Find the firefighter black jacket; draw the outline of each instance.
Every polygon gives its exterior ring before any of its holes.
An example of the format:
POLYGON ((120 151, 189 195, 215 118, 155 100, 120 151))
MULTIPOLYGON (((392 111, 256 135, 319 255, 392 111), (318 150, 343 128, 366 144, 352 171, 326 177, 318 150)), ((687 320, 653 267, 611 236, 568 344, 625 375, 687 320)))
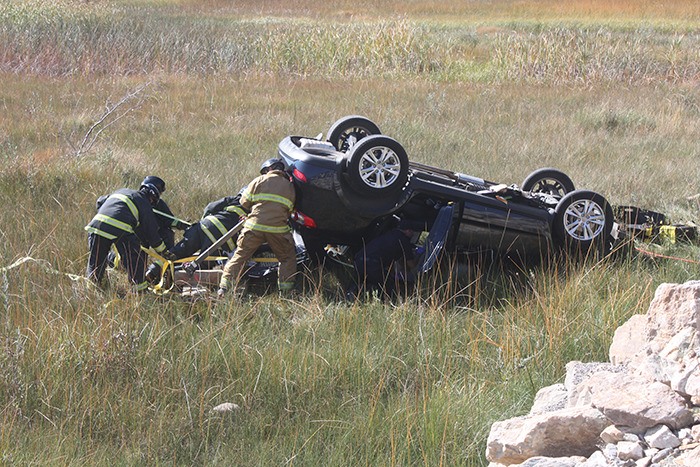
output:
POLYGON ((89 232, 111 240, 115 240, 123 235, 135 234, 143 245, 152 247, 158 252, 165 250, 165 245, 158 232, 159 226, 147 195, 137 190, 124 188, 118 190, 106 197, 102 197, 98 202, 98 212, 84 229, 89 232))

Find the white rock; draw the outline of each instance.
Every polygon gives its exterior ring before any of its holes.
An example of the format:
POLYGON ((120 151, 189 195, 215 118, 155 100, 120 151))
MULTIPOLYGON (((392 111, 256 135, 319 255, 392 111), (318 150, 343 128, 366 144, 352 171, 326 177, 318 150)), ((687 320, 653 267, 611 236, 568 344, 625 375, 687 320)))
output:
POLYGON ((641 467, 664 465, 700 466, 700 417, 700 280, 682 284, 663 284, 658 287, 646 315, 635 315, 617 329, 610 347, 609 363, 585 363, 573 361, 567 364, 564 384, 551 386, 538 391, 530 415, 495 423, 487 441, 487 459, 496 467, 522 462, 526 466, 568 466, 574 456, 590 456, 584 460, 576 460, 578 467, 606 467, 610 466, 641 467), (600 450, 595 450, 601 441, 608 443, 600 450), (561 408, 564 399, 566 408, 561 408))
POLYGON ((679 363, 662 358, 659 354, 651 354, 642 359, 635 367, 635 373, 640 377, 652 381, 657 381, 670 386, 671 375, 677 373, 681 368, 679 363))
POLYGON ((700 361, 695 357, 684 356, 680 363, 675 367, 671 367, 677 371, 669 375, 670 385, 675 391, 687 396, 693 396, 700 395, 700 361))
POLYGON ((647 315, 638 314, 633 316, 625 323, 616 329, 609 351, 609 359, 612 364, 619 364, 634 363, 640 358, 639 355, 643 348, 645 343, 645 328, 648 321, 647 315))
POLYGON ((700 466, 700 446, 693 449, 683 453, 674 460, 674 463, 681 466, 694 467, 700 466))
POLYGON ((212 407, 212 412, 217 413, 226 413, 231 412, 240 408, 237 404, 229 402, 228 402, 217 405, 213 409, 212 407))
POLYGON ((634 431, 640 431, 662 423, 677 429, 687 426, 692 423, 693 416, 685 400, 667 386, 658 382, 650 382, 638 376, 628 375, 624 378, 614 374, 601 372, 594 375, 585 380, 578 386, 577 390, 585 389, 591 393, 591 405, 597 408, 615 425, 629 427, 634 431))
POLYGON ((694 349, 697 348, 698 342, 698 330, 691 327, 687 327, 678 331, 675 335, 671 336, 667 343, 664 346, 658 353, 661 357, 670 360, 681 362, 685 356, 695 357, 694 349))
POLYGON ((624 460, 636 460, 641 459, 644 455, 642 443, 638 442, 621 441, 617 445, 618 454, 617 455, 619 459, 624 460))
POLYGON ((687 427, 678 431, 678 437, 681 441, 684 444, 689 443, 694 441, 693 438, 691 428, 687 427))
POLYGON ((653 353, 660 353, 671 339, 677 334, 687 328, 700 330, 700 281, 692 281, 682 284, 661 284, 656 291, 647 313, 649 320, 647 327, 647 349, 653 353))
POLYGON ((696 424, 691 427, 691 433, 692 439, 696 442, 700 442, 700 424, 696 424))
POLYGON ((617 459, 618 453, 618 451, 617 444, 612 443, 608 443, 603 447, 602 452, 605 458, 610 461, 617 459))
POLYGON ((661 450, 656 454, 652 457, 652 463, 657 463, 665 459, 671 454, 672 454, 673 450, 672 448, 667 448, 662 450, 661 450))
POLYGON ((700 370, 697 365, 692 371, 690 375, 685 379, 684 393, 692 397, 700 397, 700 370))
MULTIPOLYGON (((700 393, 700 361, 697 356, 697 352, 700 348, 700 334, 695 328, 684 328, 667 340, 661 351, 650 353, 636 364, 636 372, 646 378, 662 382, 669 385, 674 390, 684 395, 692 396, 700 393)), ((649 345, 655 345, 652 341, 649 345)))
POLYGON ((551 457, 588 456, 594 452, 600 434, 610 423, 599 411, 591 407, 576 407, 535 415, 528 415, 494 423, 491 428, 487 441, 486 457, 489 461, 507 464, 515 464, 523 462, 532 457, 539 456, 551 457))
POLYGON ((644 435, 644 439, 649 446, 650 447, 661 449, 680 447, 681 443, 677 436, 665 425, 658 425, 646 431, 644 435))
POLYGON ((627 366, 623 365, 614 365, 607 363, 585 363, 577 361, 571 361, 566 366, 566 374, 564 384, 568 392, 568 396, 567 407, 574 407, 591 405, 591 387, 580 383, 594 376, 603 374, 610 375, 616 379, 625 379, 629 373, 627 366))
POLYGON ((514 465, 511 467, 575 467, 580 465, 587 460, 585 457, 551 457, 537 456, 531 458, 520 464, 514 465))
POLYGON ((542 388, 536 394, 530 414, 539 414, 553 411, 565 408, 568 394, 564 384, 556 384, 542 388))
POLYGON ((606 443, 610 443, 614 444, 624 440, 625 433, 618 428, 614 425, 610 425, 601 432, 600 436, 601 440, 606 443))
POLYGON ((580 467, 605 467, 609 465, 609 461, 601 451, 595 451, 580 467))
POLYGON ((627 373, 629 369, 624 365, 614 365, 609 363, 572 361, 566 364, 566 374, 564 384, 566 390, 570 391, 577 387, 582 381, 593 375, 601 372, 610 373, 627 373))

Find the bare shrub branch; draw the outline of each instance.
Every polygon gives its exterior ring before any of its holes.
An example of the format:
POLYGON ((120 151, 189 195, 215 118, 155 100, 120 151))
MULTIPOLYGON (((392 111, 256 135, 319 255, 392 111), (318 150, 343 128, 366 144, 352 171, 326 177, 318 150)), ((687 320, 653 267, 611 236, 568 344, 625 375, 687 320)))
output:
POLYGON ((74 144, 69 138, 68 142, 72 149, 74 157, 80 157, 89 152, 93 147, 105 130, 140 108, 143 104, 147 97, 145 90, 153 83, 147 82, 130 91, 114 104, 108 101, 105 105, 105 109, 101 116, 94 121, 85 134, 79 144, 74 144))

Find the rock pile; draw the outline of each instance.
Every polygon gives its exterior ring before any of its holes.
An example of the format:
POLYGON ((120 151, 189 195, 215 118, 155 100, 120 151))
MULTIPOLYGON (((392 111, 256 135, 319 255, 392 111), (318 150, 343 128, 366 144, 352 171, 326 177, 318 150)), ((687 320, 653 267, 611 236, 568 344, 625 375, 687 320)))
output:
POLYGON ((682 284, 661 284, 646 314, 634 316, 616 330, 610 350, 610 363, 569 362, 564 383, 543 388, 537 394, 529 414, 493 424, 488 438, 486 456, 492 467, 508 465, 548 467, 561 466, 593 467, 606 466, 643 467, 658 466, 700 466, 700 280, 682 284))

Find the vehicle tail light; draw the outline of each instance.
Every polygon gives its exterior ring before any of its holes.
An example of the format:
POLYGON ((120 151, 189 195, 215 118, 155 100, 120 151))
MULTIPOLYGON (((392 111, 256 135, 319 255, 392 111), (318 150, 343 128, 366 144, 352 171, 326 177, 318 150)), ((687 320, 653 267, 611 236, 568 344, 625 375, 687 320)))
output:
POLYGON ((306 183, 307 181, 307 177, 300 171, 296 168, 294 168, 293 173, 294 178, 295 178, 300 181, 306 183))
POLYGON ((298 211, 294 211, 291 215, 291 219, 296 223, 304 227, 313 229, 317 227, 316 222, 310 217, 298 211))

